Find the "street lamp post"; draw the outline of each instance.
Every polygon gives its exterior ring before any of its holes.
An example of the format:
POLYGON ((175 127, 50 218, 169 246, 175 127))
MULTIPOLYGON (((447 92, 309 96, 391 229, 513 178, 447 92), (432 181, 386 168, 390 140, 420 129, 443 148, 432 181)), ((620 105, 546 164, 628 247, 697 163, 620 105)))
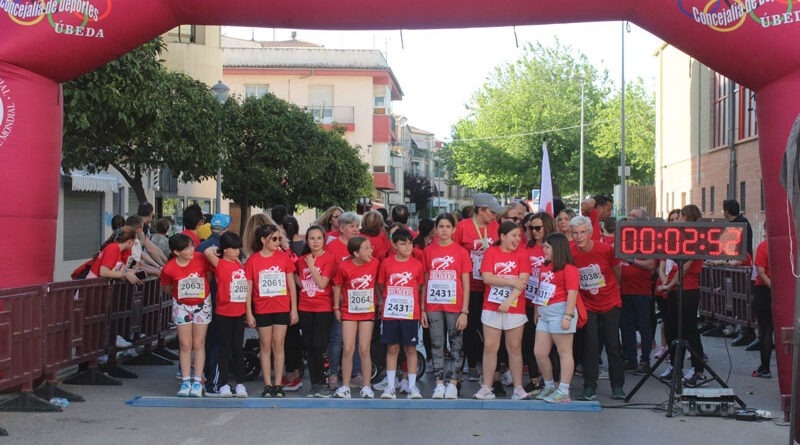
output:
MULTIPOLYGON (((221 145, 218 149, 218 166, 216 176, 216 192, 215 213, 217 214, 221 213, 221 194, 222 172, 221 164, 222 158, 222 148, 221 145)), ((211 89, 212 96, 223 106, 229 97, 230 88, 219 80, 211 89)), ((222 117, 220 116, 218 120, 218 139, 221 135, 222 117)))
POLYGON ((576 78, 581 81, 581 107, 580 130, 580 157, 579 180, 579 203, 584 199, 584 104, 585 98, 584 94, 585 78, 581 76, 576 78))
POLYGON ((625 21, 622 22, 621 47, 621 134, 620 170, 620 177, 621 181, 620 185, 619 214, 623 215, 627 215, 626 206, 627 195, 626 184, 626 166, 625 143, 625 95, 626 91, 625 80, 625 32, 630 32, 629 23, 625 21))

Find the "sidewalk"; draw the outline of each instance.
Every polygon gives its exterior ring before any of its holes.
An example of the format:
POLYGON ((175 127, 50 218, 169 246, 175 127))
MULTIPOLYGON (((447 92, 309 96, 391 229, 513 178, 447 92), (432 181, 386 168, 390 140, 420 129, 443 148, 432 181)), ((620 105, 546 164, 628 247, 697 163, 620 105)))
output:
MULTIPOLYGON (((10 437, 0 438, 0 444, 32 443, 51 444, 105 444, 122 441, 127 444, 208 444, 257 442, 272 444, 398 443, 402 442, 476 444, 515 443, 563 443, 670 444, 695 442, 699 439, 712 443, 761 444, 788 444, 789 428, 771 421, 744 422, 714 417, 665 417, 664 411, 652 409, 668 400, 668 388, 651 378, 627 406, 610 399, 610 386, 607 380, 599 380, 598 401, 604 407, 600 413, 456 410, 248 409, 168 408, 133 408, 124 403, 136 396, 173 396, 179 386, 175 376, 177 366, 153 366, 149 367, 129 367, 140 376, 115 387, 63 386, 87 398, 87 402, 71 404, 60 413, 3 413, 0 417, 0 426, 8 429, 10 437)), ((776 379, 759 379, 749 376, 758 363, 758 352, 745 352, 743 347, 725 349, 725 339, 704 337, 703 342, 712 367, 724 379, 730 371, 730 386, 751 407, 770 411, 780 420, 782 416, 776 379)), ((429 398, 434 385, 428 373, 420 383, 424 398, 429 398)), ((260 395, 260 380, 246 384, 251 397, 260 395)), ((469 397, 477 388, 477 383, 465 383, 461 397, 469 397)), ((627 373, 625 389, 629 391, 640 377, 627 373)), ((572 389, 573 398, 581 391, 581 378, 576 376, 572 389)), ((287 393, 291 397, 303 397, 310 386, 307 379, 299 393, 287 393)))

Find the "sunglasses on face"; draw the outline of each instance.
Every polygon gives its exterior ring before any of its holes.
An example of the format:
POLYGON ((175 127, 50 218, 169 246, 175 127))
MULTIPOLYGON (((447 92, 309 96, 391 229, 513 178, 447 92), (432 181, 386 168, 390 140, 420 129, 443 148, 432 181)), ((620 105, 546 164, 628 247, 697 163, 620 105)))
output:
POLYGON ((537 231, 537 232, 543 229, 543 226, 528 226, 528 229, 535 231, 537 231))
POLYGON ((338 219, 339 217, 339 215, 332 215, 332 219, 338 219))
POLYGON ((276 242, 277 242, 281 241, 282 237, 280 236, 274 236, 268 239, 271 241, 276 242))

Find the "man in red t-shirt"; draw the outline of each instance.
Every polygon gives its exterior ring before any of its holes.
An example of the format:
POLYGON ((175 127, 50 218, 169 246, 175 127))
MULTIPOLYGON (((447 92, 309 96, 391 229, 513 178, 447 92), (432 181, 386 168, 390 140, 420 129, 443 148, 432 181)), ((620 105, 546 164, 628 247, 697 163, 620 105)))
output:
POLYGON ((570 228, 573 239, 571 246, 571 252, 580 273, 580 294, 586 306, 588 318, 584 327, 580 330, 584 344, 583 363, 584 389, 578 400, 595 400, 599 367, 598 363, 600 334, 599 329, 603 329, 603 338, 608 359, 609 375, 612 391, 612 399, 624 399, 626 395, 623 389, 624 375, 619 339, 619 323, 622 303, 618 284, 621 272, 619 261, 614 256, 613 247, 592 240, 592 221, 584 216, 575 216, 570 223, 570 228))
POLYGON ((496 220, 496 216, 504 209, 493 196, 485 193, 479 193, 474 196, 474 214, 472 218, 462 220, 456 225, 453 240, 469 252, 472 263, 472 277, 470 281, 470 293, 467 329, 464 332, 464 352, 467 359, 469 370, 468 381, 479 381, 480 377, 476 369, 477 364, 482 358, 483 350, 481 317, 483 300, 484 286, 480 271, 484 253, 498 237, 499 225, 496 220))
MULTIPOLYGON (((638 375, 650 374, 650 356, 652 348, 653 334, 650 317, 654 280, 653 276, 656 266, 656 261, 648 259, 636 259, 626 261, 621 263, 621 276, 620 285, 622 297, 622 311, 620 321, 620 327, 622 336, 623 366, 624 370, 631 370, 638 375), (637 363, 637 343, 636 334, 637 330, 641 337, 641 359, 637 363)), ((649 217, 647 211, 643 208, 634 208, 629 212, 628 219, 632 221, 646 221, 649 217)))
POLYGON ((605 195, 600 195, 596 195, 585 200, 581 204, 581 215, 588 217, 591 221, 592 232, 591 235, 591 240, 596 241, 600 241, 602 237, 602 229, 599 222, 608 220, 612 212, 613 206, 613 199, 605 195))

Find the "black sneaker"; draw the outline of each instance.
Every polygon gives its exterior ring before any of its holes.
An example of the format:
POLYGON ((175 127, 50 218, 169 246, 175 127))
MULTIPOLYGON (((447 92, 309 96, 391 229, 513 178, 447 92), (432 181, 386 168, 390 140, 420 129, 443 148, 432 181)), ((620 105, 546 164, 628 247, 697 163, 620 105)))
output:
POLYGON ((694 388, 703 386, 707 386, 709 379, 704 374, 694 373, 690 378, 685 380, 684 383, 686 387, 694 388))
POLYGON ((639 375, 645 375, 650 374, 651 370, 651 367, 646 363, 640 363, 633 371, 634 374, 639 375))
POLYGON ((634 371, 637 367, 634 363, 628 360, 624 360, 623 363, 623 370, 626 372, 630 372, 634 371))
POLYGON ((262 397, 266 398, 270 398, 274 397, 273 388, 272 386, 268 385, 266 386, 265 386, 261 394, 262 397))
POLYGON ((500 381, 496 381, 493 383, 492 390, 493 394, 494 392, 495 397, 506 397, 507 395, 506 391, 504 387, 500 381))
POLYGON ((543 384, 536 383, 532 382, 530 382, 524 386, 524 390, 530 395, 537 395, 541 390, 543 386, 543 384))
POLYGON ((286 396, 285 395, 283 387, 284 386, 278 385, 272 387, 272 396, 276 398, 283 398, 286 396))

